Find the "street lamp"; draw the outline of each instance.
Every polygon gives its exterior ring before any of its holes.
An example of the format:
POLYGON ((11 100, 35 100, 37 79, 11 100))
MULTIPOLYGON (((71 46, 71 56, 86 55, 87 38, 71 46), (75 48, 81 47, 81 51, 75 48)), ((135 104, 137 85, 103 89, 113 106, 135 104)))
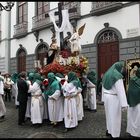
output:
POLYGON ((7 2, 7 4, 8 5, 4 6, 0 3, 0 11, 6 10, 7 11, 11 11, 12 7, 14 6, 14 2, 7 2))

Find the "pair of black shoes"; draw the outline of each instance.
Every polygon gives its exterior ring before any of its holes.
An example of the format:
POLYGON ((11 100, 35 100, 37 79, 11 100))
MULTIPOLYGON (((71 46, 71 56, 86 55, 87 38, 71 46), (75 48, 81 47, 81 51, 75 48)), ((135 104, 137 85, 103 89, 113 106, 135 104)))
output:
POLYGON ((111 134, 107 132, 109 131, 107 129, 106 131, 106 136, 108 136, 112 138, 111 134))
POLYGON ((5 120, 5 116, 4 115, 0 117, 0 122, 4 121, 5 120))
POLYGON ((22 125, 21 126, 25 125, 25 121, 23 122, 18 122, 18 125, 22 125))

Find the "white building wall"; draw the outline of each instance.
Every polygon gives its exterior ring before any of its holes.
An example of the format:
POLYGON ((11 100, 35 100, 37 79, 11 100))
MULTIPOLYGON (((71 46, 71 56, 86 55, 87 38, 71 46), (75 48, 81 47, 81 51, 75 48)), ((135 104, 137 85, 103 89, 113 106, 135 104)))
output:
MULTIPOLYGON (((123 39, 128 37, 127 36, 127 29, 139 28, 140 30, 140 25, 139 20, 140 22, 139 15, 139 5, 137 4, 131 6, 122 8, 119 10, 115 12, 99 16, 93 16, 85 18, 83 18, 77 22, 77 29, 85 23, 86 23, 85 29, 83 34, 81 37, 81 44, 84 45, 94 43, 95 36, 96 36, 98 32, 104 28, 104 23, 108 22, 110 27, 116 28, 116 29, 120 31, 121 34, 123 39)), ((35 49, 37 45, 38 45, 40 41, 36 42, 36 39, 32 32, 32 19, 35 15, 35 2, 28 2, 28 30, 29 34, 26 37, 18 39, 13 39, 14 31, 14 25, 16 25, 16 1, 11 13, 11 58, 16 57, 17 50, 19 49, 19 44, 22 44, 25 49, 26 49, 27 53, 27 55, 35 53, 35 49)), ((6 26, 6 11, 2 11, 2 21, 1 25, 2 33, 2 40, 0 44, 0 57, 5 57, 5 45, 4 40, 7 35, 8 32, 6 26)), ((51 30, 49 28, 39 32, 39 39, 43 39, 49 46, 51 44, 51 40, 52 34, 51 30)), ((92 3, 93 2, 81 2, 81 16, 87 15, 90 14, 92 3)), ((50 2, 50 9, 54 9, 58 7, 58 2, 50 2)), ((56 33, 56 36, 58 44, 60 44, 59 35, 59 33, 56 33)), ((64 33, 64 38, 66 35, 66 30, 64 33)), ((5 3, 7 2, 3 2, 1 3, 5 3)), ((122 2, 125 3, 127 2, 122 2)))
POLYGON ((94 39, 97 33, 104 28, 104 23, 108 22, 110 27, 113 27, 120 31, 122 38, 127 38, 127 34, 126 34, 127 29, 138 28, 140 28, 139 21, 139 5, 137 4, 138 5, 133 5, 129 7, 126 7, 121 9, 116 12, 111 13, 100 16, 94 16, 87 18, 81 19, 83 20, 78 21, 78 26, 76 27, 79 27, 85 23, 87 23, 86 24, 85 30, 81 38, 85 38, 80 40, 82 45, 87 44, 94 43, 94 39))
POLYGON ((28 2, 28 9, 27 7, 28 11, 28 32, 31 32, 32 30, 32 17, 36 16, 35 15, 35 2, 28 2))
POLYGON ((14 32, 14 25, 18 24, 16 23, 17 19, 17 11, 16 13, 17 2, 15 2, 15 4, 11 11, 11 38, 13 38, 14 32))
POLYGON ((81 16, 85 15, 90 13, 92 7, 92 3, 90 2, 81 2, 81 16))
MULTIPOLYGON (((86 23, 86 26, 83 34, 81 37, 81 44, 83 45, 93 43, 96 35, 100 30, 104 28, 104 23, 108 22, 110 27, 113 27, 119 30, 122 35, 123 39, 127 37, 126 33, 127 29, 138 28, 139 28, 139 5, 137 4, 138 5, 133 5, 128 7, 122 8, 119 10, 115 12, 99 16, 92 16, 88 18, 82 18, 84 19, 78 21, 77 25, 77 29, 85 23, 86 23)), ((34 49, 28 46, 31 46, 36 47, 38 43, 37 41, 36 43, 35 37, 33 34, 29 34, 29 35, 23 38, 19 39, 13 39, 11 42, 11 50, 15 50, 13 51, 11 51, 11 57, 15 57, 17 49, 19 48, 19 44, 22 44, 27 50, 28 54, 30 54, 34 53, 34 49)), ((35 10, 35 3, 33 2, 28 2, 28 32, 31 32, 32 26, 32 17, 33 17, 35 13, 34 8, 35 10)), ((50 29, 46 29, 39 32, 39 39, 42 39, 49 44, 50 46, 52 33, 51 33, 50 29)), ((81 2, 81 15, 85 15, 90 13, 92 3, 90 2, 81 2)), ((12 10, 11 27, 11 37, 13 37, 14 29, 15 28, 13 28, 16 23, 16 5, 15 5, 12 10)), ((50 9, 52 9, 57 8, 58 4, 58 2, 51 2, 50 5, 50 9)), ((56 33, 57 42, 59 43, 59 33, 56 33)), ((5 24, 5 20, 2 20, 2 27, 4 27, 3 25, 5 24)), ((64 33, 64 36, 66 36, 66 30, 64 33)), ((2 37, 4 38, 4 35, 2 34, 3 35, 2 37)))
POLYGON ((58 7, 58 2, 50 2, 50 9, 53 9, 58 7))

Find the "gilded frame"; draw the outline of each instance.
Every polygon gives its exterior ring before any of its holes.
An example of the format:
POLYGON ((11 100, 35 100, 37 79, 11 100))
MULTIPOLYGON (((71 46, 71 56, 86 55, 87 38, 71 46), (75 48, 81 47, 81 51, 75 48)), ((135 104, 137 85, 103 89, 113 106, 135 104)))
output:
POLYGON ((127 71, 126 74, 128 74, 126 75, 126 87, 128 89, 128 84, 129 84, 129 81, 131 76, 134 76, 135 75, 136 69, 135 68, 139 68, 140 67, 140 58, 136 58, 136 59, 128 59, 128 60, 126 60, 126 71, 127 71), (134 68, 134 67, 136 67, 134 68))

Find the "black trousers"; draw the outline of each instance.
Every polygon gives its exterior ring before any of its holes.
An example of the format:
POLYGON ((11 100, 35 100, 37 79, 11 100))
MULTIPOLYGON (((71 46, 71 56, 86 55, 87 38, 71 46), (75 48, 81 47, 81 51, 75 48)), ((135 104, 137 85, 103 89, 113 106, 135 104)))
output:
POLYGON ((27 101, 23 101, 25 102, 19 102, 18 115, 18 124, 21 124, 25 122, 25 116, 27 104, 27 101))
POLYGON ((5 100, 6 102, 8 98, 9 102, 11 101, 11 89, 6 88, 5 90, 4 88, 5 94, 5 100))

